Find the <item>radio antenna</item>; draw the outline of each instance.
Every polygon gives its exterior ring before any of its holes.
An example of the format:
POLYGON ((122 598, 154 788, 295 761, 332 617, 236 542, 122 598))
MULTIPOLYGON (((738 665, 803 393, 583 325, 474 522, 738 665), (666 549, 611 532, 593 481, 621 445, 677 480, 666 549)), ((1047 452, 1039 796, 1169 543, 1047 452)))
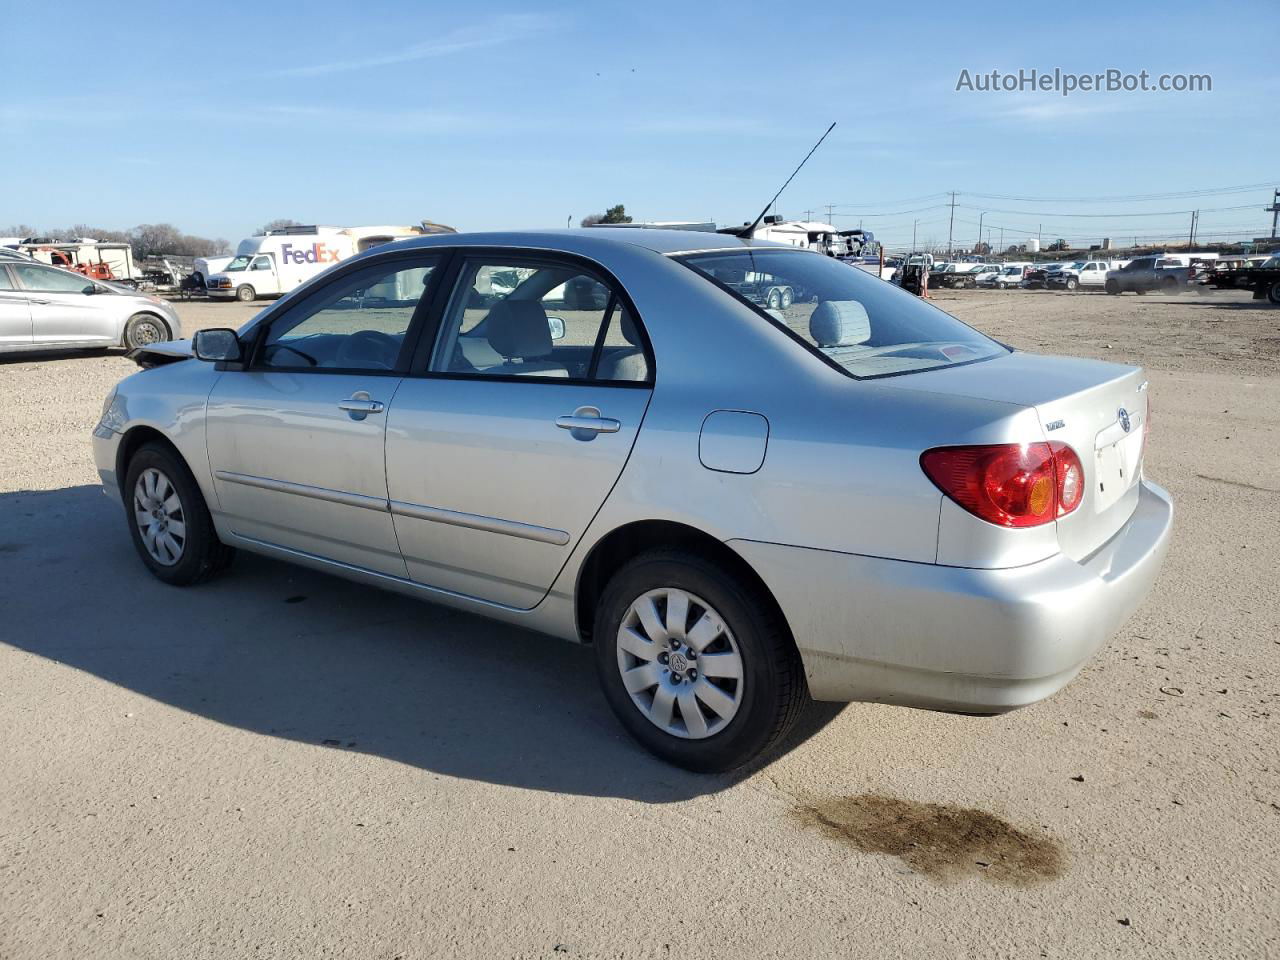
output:
POLYGON ((781 194, 795 177, 837 124, 833 122, 773 197, 765 206, 760 213, 750 225, 744 228, 732 228, 721 232, 732 234, 745 239, 750 239, 768 211, 773 205, 781 194))

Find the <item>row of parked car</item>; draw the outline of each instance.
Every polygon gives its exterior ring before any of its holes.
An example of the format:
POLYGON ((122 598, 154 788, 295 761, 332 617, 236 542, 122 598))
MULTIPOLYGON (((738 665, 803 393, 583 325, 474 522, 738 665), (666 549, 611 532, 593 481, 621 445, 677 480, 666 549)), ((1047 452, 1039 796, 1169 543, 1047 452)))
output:
MULTIPOLYGON (((1083 288, 1101 290, 1109 294, 1161 292, 1176 293, 1208 287, 1223 289, 1253 289, 1255 298, 1265 297, 1280 305, 1280 257, 1240 257, 1211 259, 1192 255, 1160 254, 1125 260, 1094 259, 1045 263, 1017 262, 994 263, 976 262, 942 262, 929 264, 929 288, 1058 289, 1073 291, 1083 288)), ((892 282, 903 284, 904 271, 900 267, 892 276, 892 282)), ((918 256, 910 260, 917 267, 918 256)))

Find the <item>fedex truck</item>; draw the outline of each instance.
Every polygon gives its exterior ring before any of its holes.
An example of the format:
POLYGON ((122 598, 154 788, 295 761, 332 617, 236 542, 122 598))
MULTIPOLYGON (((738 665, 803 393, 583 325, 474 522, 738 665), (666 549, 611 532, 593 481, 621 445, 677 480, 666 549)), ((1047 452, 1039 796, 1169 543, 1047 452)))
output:
POLYGON ((224 267, 206 279, 207 291, 211 299, 250 302, 260 298, 282 296, 342 260, 377 245, 430 232, 454 232, 450 229, 424 222, 423 226, 370 226, 364 227, 296 226, 275 230, 240 241, 234 258, 224 267))

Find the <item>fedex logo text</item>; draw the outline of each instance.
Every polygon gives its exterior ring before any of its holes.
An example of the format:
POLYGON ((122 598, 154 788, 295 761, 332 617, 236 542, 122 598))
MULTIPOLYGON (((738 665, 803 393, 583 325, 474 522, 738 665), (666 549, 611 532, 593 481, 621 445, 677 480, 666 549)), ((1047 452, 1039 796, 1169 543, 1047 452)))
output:
POLYGON ((317 243, 308 248, 295 248, 290 244, 282 244, 281 253, 282 259, 286 262, 292 262, 296 264, 311 263, 325 263, 338 262, 341 258, 341 249, 331 248, 322 243, 317 243))

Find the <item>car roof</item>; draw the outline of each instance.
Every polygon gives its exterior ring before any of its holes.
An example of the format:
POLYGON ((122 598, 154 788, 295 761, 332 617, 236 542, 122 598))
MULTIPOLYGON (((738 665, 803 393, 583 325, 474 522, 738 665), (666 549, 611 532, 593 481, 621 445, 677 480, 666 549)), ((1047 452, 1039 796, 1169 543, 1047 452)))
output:
POLYGON ((395 248, 445 246, 504 246, 555 249, 581 253, 603 252, 621 246, 638 246, 665 255, 685 253, 763 248, 805 251, 791 245, 761 240, 740 238, 733 235, 686 230, 592 227, 576 229, 483 232, 427 235, 395 241, 395 248))

